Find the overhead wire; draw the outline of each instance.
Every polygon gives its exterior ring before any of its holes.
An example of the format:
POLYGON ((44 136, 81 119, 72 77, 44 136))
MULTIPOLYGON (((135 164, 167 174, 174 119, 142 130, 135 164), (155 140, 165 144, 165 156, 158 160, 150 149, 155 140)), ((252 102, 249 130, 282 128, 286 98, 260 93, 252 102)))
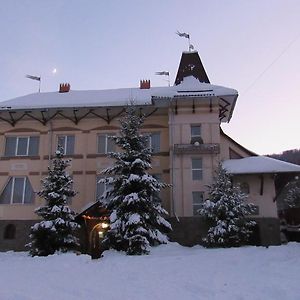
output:
POLYGON ((288 43, 288 44, 279 54, 263 71, 259 74, 245 90, 240 93, 243 95, 245 95, 257 82, 277 61, 286 53, 293 44, 297 41, 300 36, 300 32, 292 41, 288 43))

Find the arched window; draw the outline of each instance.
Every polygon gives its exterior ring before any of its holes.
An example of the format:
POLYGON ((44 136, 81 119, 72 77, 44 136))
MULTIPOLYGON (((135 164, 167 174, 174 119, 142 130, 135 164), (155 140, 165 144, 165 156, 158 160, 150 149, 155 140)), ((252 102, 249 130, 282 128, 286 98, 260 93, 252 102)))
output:
POLYGON ((246 182, 244 182, 240 184, 240 188, 243 193, 248 195, 250 192, 250 188, 248 183, 246 182))
POLYGON ((9 224, 5 227, 4 232, 4 239, 15 239, 16 233, 16 229, 15 225, 11 224, 9 224))

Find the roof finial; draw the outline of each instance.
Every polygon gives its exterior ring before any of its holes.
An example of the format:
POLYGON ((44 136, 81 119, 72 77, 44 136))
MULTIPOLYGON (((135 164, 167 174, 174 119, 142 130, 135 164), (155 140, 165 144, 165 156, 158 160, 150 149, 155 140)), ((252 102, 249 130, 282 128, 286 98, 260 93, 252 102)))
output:
POLYGON ((190 51, 194 50, 194 46, 190 43, 190 34, 183 32, 182 33, 177 30, 176 34, 181 37, 187 38, 188 40, 188 45, 189 45, 188 47, 189 51, 190 51))

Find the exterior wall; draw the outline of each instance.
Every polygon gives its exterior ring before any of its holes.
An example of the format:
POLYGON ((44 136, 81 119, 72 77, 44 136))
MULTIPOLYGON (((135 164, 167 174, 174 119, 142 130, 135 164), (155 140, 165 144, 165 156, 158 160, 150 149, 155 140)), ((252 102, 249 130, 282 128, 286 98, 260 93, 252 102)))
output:
POLYGON ((249 153, 249 151, 247 151, 229 139, 224 136, 224 134, 221 134, 220 137, 221 148, 220 155, 220 159, 221 161, 229 159, 231 159, 230 154, 230 149, 231 149, 235 152, 242 157, 246 157, 250 156, 249 153))
POLYGON ((277 206, 274 200, 276 195, 275 192, 275 188, 273 175, 269 174, 258 175, 237 175, 233 178, 235 183, 241 183, 245 182, 248 183, 250 191, 247 201, 259 207, 259 212, 258 217, 267 218, 278 218, 277 211, 277 206))
MULTIPOLYGON (((192 246, 198 244, 202 244, 202 238, 205 237, 208 229, 208 227, 203 218, 199 217, 183 217, 178 219, 174 218, 169 219, 172 225, 173 231, 169 235, 171 241, 175 241, 185 246, 192 246)), ((269 246, 270 245, 281 245, 280 236, 280 226, 278 218, 261 218, 259 217, 254 219, 257 223, 257 227, 254 229, 252 237, 250 240, 250 244, 255 245, 269 246)))
MULTIPOLYGON (((76 125, 69 120, 60 118, 61 119, 54 119, 45 126, 36 121, 26 120, 18 121, 14 128, 5 122, 0 122, 0 192, 2 192, 10 176, 27 176, 35 192, 41 189, 41 179, 47 175, 47 168, 49 164, 49 156, 53 154, 57 146, 57 135, 75 135, 75 140, 74 155, 65 156, 72 159, 69 171, 73 177, 75 190, 79 192, 72 200, 71 207, 76 212, 81 212, 86 205, 96 200, 96 176, 103 169, 112 164, 112 160, 107 158, 105 154, 97 154, 97 134, 102 133, 116 134, 119 129, 119 122, 116 118, 109 124, 102 120, 94 118, 84 119, 76 125), (21 156, 15 157, 4 157, 5 136, 30 136, 36 135, 40 137, 39 148, 39 155, 34 157, 21 156)), ((162 180, 169 183, 169 166, 168 117, 165 115, 154 115, 145 120, 143 132, 160 132, 161 136, 161 142, 160 146, 161 152, 154 155, 151 173, 156 174, 161 174, 162 180)), ((35 208, 43 204, 43 200, 36 195, 34 203, 30 204, 0 204, 0 220, 32 220, 37 218, 34 212, 35 208)), ((166 190, 161 193, 166 210, 170 208, 169 197, 169 191, 166 190)))
MULTIPOLYGON (((192 191, 199 191, 204 192, 204 197, 207 197, 207 185, 211 185, 215 169, 222 159, 229 159, 229 152, 230 148, 244 158, 250 154, 220 134, 219 107, 215 98, 210 101, 196 103, 193 111, 191 103, 179 106, 175 110, 174 106, 167 111, 159 112, 148 117, 142 129, 143 132, 160 132, 160 145, 161 151, 153 156, 151 174, 161 174, 162 182, 173 183, 173 188, 162 190, 161 195, 164 206, 172 217, 176 216, 180 217, 180 223, 173 222, 174 232, 170 234, 172 238, 186 245, 190 245, 200 242, 207 227, 199 217, 193 217, 193 206, 192 191), (220 152, 207 152, 203 151, 174 153, 174 144, 191 145, 191 125, 201 125, 201 133, 204 144, 215 144, 220 147, 220 152), (203 180, 192 181, 192 158, 202 158, 203 180)), ((36 121, 30 120, 20 120, 14 127, 0 120, 0 192, 3 190, 10 176, 28 176, 35 193, 41 189, 40 180, 46 176, 50 158, 57 146, 57 135, 75 135, 75 151, 74 155, 69 156, 72 160, 69 172, 73 177, 75 190, 79 193, 72 199, 71 208, 78 213, 85 207, 96 200, 96 176, 103 169, 109 166, 113 162, 103 154, 97 154, 97 134, 101 133, 116 134, 119 129, 119 119, 113 119, 109 124, 100 118, 85 118, 76 125, 68 119, 56 118, 44 125, 36 121), (40 139, 39 155, 32 157, 4 157, 5 137, 10 135, 19 136, 39 135, 40 139)), ((14 250, 22 250, 29 233, 30 226, 37 218, 33 210, 44 203, 37 195, 33 204, 0 204, 0 231, 10 222, 17 225, 17 239, 4 241, 0 249, 5 251, 15 242, 14 250)), ((247 181, 250 186, 249 200, 259 207, 259 215, 254 216, 260 220, 260 224, 269 224, 267 220, 275 220, 277 216, 276 206, 274 202, 275 190, 273 179, 270 175, 264 175, 264 188, 263 195, 260 195, 261 180, 258 175, 245 175, 234 178, 240 182, 247 181)), ((275 230, 276 226, 272 225, 263 225, 265 235, 271 227, 275 230)), ((0 232, 0 245, 4 234, 0 232)))
POLYGON ((26 249, 25 245, 29 242, 29 234, 31 226, 37 221, 31 220, 1 220, 0 218, 0 251, 8 251, 13 249, 17 251, 22 251, 26 250, 26 249), (4 234, 6 226, 11 224, 14 225, 16 229, 16 234, 14 238, 12 239, 6 239, 4 238, 4 234))
MULTIPOLYGON (((173 188, 172 192, 173 200, 170 204, 173 204, 172 216, 185 217, 189 217, 193 216, 193 205, 192 192, 195 191, 207 192, 207 185, 212 183, 213 171, 217 165, 219 155, 211 153, 202 153, 199 150, 199 153, 171 153, 170 163, 171 165, 171 181, 173 184, 173 188), (203 176, 202 180, 192 180, 192 158, 201 158, 202 162, 203 176)), ((220 145, 219 114, 218 107, 215 102, 211 110, 208 104, 196 107, 195 113, 192 113, 191 107, 181 107, 177 108, 177 114, 171 110, 169 112, 170 136, 170 148, 172 149, 174 144, 180 144, 191 145, 191 125, 201 125, 201 135, 204 144, 214 143, 220 145)))

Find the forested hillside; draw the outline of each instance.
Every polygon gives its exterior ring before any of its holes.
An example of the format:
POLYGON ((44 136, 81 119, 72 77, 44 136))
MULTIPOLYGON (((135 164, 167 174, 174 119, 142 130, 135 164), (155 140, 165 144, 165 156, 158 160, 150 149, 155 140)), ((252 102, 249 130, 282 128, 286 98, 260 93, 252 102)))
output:
POLYGON ((294 150, 289 150, 285 151, 280 154, 273 154, 267 155, 267 156, 280 160, 296 164, 300 165, 300 149, 292 149, 294 150))

